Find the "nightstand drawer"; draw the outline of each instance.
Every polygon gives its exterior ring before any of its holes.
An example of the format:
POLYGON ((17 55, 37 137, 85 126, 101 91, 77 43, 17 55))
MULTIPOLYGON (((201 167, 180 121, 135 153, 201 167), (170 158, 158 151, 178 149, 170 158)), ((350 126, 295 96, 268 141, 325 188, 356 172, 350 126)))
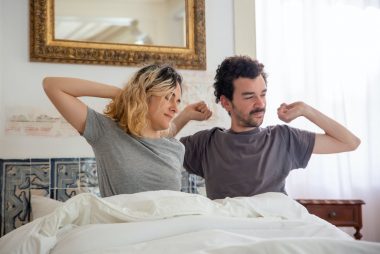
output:
POLYGON ((349 206, 321 205, 308 205, 307 208, 309 212, 323 219, 328 221, 333 224, 336 225, 345 226, 343 225, 351 226, 357 222, 358 212, 356 207, 349 206))
POLYGON ((304 199, 297 199, 298 202, 305 206, 309 213, 313 214, 327 221, 336 226, 351 227, 355 227, 356 231, 354 235, 356 239, 361 239, 362 235, 360 231, 362 227, 362 205, 365 204, 362 200, 326 200, 304 199))

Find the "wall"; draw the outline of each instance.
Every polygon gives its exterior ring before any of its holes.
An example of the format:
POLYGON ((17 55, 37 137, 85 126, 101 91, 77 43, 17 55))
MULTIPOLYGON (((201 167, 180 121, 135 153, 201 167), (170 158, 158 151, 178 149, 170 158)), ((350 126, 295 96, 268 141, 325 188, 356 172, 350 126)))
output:
MULTIPOLYGON (((4 124, 4 120, 3 107, 4 109, 3 100, 3 85, 2 87, 3 81, 3 62, 1 57, 0 60, 0 151, 2 146, 1 143, 2 132, 4 124)), ((3 8, 4 2, 2 1, 0 1, 0 56, 4 56, 3 45, 3 37, 4 39, 3 32, 3 23, 4 25, 3 19, 4 15, 3 10, 5 9, 3 8)))
MULTIPOLYGON (((41 81, 46 76, 72 76, 122 86, 136 68, 128 67, 42 63, 29 62, 29 0, 1 0, 2 11, 0 19, 2 26, 0 33, 0 44, 2 52, 0 62, 0 121, 1 126, 0 133, 0 158, 38 158, 61 157, 89 157, 94 156, 90 147, 80 136, 52 137, 31 136, 23 135, 10 135, 4 131, 8 118, 15 112, 25 112, 30 115, 44 113, 48 115, 59 115, 43 92, 41 81)), ((210 88, 214 72, 218 64, 226 57, 234 54, 233 35, 233 0, 206 0, 206 17, 207 71, 192 71, 180 70, 187 84, 186 91, 188 101, 195 101, 199 99, 204 99, 212 103, 212 94, 210 88)), ((102 99, 84 98, 85 102, 90 106, 101 111, 107 101, 102 99)), ((216 117, 207 124, 211 126, 217 123, 224 126, 228 120, 222 111, 214 106, 217 110, 216 117)), ((191 123, 179 135, 184 135, 205 127, 195 123, 191 123)))

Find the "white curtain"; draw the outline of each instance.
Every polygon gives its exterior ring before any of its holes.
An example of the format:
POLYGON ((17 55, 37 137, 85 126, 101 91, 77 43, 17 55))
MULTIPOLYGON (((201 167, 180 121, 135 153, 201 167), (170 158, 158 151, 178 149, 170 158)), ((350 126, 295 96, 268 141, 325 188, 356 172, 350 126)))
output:
MULTIPOLYGON (((345 199, 363 199, 366 203, 363 207, 363 240, 380 241, 380 164, 380 73, 380 0, 256 0, 256 13, 257 59, 264 63, 268 76, 267 116, 264 125, 279 124, 275 109, 283 102, 304 101, 343 124, 358 136, 362 142, 359 148, 353 152, 331 155, 313 155, 306 169, 294 170, 287 180, 287 192, 294 198, 345 199)), ((289 125, 318 132, 323 132, 303 118, 294 121, 289 125)))

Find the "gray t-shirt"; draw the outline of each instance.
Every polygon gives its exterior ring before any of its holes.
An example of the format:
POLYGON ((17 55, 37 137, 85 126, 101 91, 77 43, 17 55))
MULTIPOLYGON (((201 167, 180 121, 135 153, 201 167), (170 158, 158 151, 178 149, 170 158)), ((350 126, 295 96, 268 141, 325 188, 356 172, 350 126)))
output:
POLYGON ((185 152, 184 167, 189 172, 205 178, 207 196, 212 199, 218 199, 227 197, 246 196, 250 196, 266 192, 281 192, 285 193, 285 180, 291 170, 293 169, 306 167, 311 156, 315 140, 315 133, 301 130, 284 125, 277 125, 264 128, 256 128, 250 131, 239 133, 235 133, 219 128, 214 128, 210 130, 201 131, 193 135, 181 138, 180 140, 185 146, 185 152))
POLYGON ((162 138, 158 139, 142 138, 137 138, 130 135, 120 128, 116 122, 109 118, 89 108, 87 116, 85 129, 83 135, 92 147, 94 152, 97 164, 97 171, 101 195, 105 197, 120 194, 127 194, 145 191, 162 190, 174 190, 179 191, 181 186, 181 170, 183 162, 184 148, 182 144, 177 140, 173 138, 162 138))

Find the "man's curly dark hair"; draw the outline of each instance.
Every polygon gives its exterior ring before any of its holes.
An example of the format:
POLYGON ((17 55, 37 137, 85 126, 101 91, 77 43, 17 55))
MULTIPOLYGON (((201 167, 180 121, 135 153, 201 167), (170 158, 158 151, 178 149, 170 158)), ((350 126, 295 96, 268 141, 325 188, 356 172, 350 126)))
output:
POLYGON ((265 83, 267 83, 267 75, 264 71, 264 65, 256 60, 254 60, 247 56, 233 56, 227 58, 219 65, 214 79, 215 81, 213 85, 215 90, 214 94, 216 98, 216 103, 220 102, 220 97, 223 95, 231 101, 232 101, 233 94, 234 90, 233 81, 241 77, 254 79, 260 75, 264 78, 265 83))

